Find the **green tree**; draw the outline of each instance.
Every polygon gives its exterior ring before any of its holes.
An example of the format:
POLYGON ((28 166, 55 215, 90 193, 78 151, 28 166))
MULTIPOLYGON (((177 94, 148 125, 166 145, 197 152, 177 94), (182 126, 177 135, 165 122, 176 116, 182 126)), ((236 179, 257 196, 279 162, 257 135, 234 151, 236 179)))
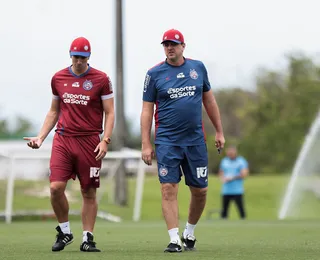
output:
POLYGON ((30 121, 24 117, 20 116, 17 116, 15 122, 16 120, 16 126, 12 129, 9 128, 9 123, 8 119, 4 119, 0 120, 0 139, 19 139, 28 134, 32 129, 32 125, 30 121))
POLYGON ((287 72, 277 72, 265 70, 261 70, 257 78, 257 101, 252 109, 248 109, 248 116, 254 123, 245 129, 246 135, 240 143, 241 150, 248 159, 254 172, 284 172, 290 170, 295 160, 300 148, 305 135, 309 128, 319 107, 320 91, 319 68, 313 63, 311 59, 300 54, 292 54, 288 56, 288 65, 287 72))

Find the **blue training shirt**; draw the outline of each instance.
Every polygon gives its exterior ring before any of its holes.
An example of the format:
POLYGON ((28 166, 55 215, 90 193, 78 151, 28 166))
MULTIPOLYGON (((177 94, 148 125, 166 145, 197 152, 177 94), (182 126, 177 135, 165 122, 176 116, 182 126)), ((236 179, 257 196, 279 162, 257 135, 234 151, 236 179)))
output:
MULTIPOLYGON (((248 163, 243 157, 239 156, 234 159, 233 160, 227 157, 226 157, 221 161, 220 166, 220 170, 222 170, 225 177, 230 177, 239 176, 241 172, 241 170, 248 168, 248 163)), ((239 195, 244 193, 244 187, 243 185, 244 181, 241 177, 241 179, 237 179, 223 184, 222 189, 222 194, 225 195, 239 195)))
POLYGON ((180 66, 172 66, 165 61, 150 69, 147 73, 145 78, 143 96, 143 101, 152 102, 156 103, 155 120, 155 144, 162 144, 176 146, 191 146, 205 144, 205 139, 202 121, 202 98, 203 92, 208 92, 211 88, 208 78, 207 71, 203 63, 197 60, 185 59, 185 62, 180 66))

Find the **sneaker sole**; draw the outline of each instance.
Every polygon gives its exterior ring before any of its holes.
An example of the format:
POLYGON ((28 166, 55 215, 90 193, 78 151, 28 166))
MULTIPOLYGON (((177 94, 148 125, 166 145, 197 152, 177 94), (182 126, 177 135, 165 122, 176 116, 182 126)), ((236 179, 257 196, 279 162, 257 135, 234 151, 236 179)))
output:
POLYGON ((180 253, 183 251, 181 249, 179 250, 172 251, 168 250, 164 250, 165 253, 180 253))
POLYGON ((101 250, 97 251, 88 251, 80 250, 81 252, 92 253, 97 253, 101 252, 101 250))
POLYGON ((196 248, 195 247, 191 248, 187 247, 184 247, 184 250, 187 251, 196 251, 196 248))
POLYGON ((65 247, 70 244, 75 240, 73 238, 72 240, 65 244, 65 245, 62 249, 58 250, 56 249, 52 249, 53 252, 56 252, 64 250, 65 247))

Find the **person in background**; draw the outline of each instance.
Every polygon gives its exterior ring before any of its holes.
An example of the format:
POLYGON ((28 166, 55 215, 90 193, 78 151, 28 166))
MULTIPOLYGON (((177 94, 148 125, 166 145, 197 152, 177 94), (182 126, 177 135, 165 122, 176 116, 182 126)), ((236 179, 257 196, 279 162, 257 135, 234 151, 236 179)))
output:
POLYGON ((222 159, 221 164, 220 162, 219 176, 222 183, 222 202, 221 219, 227 219, 229 210, 230 202, 233 201, 235 202, 238 209, 241 220, 246 218, 246 213, 244 205, 244 180, 248 175, 249 171, 247 162, 244 157, 238 155, 236 146, 231 146, 226 149, 226 157, 222 159))

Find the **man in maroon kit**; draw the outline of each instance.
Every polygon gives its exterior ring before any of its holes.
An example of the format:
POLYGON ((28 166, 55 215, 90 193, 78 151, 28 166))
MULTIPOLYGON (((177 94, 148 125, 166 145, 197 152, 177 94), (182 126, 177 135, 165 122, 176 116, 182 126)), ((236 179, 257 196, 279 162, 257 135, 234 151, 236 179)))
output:
POLYGON ((53 96, 51 106, 37 137, 24 137, 28 142, 28 146, 34 149, 38 149, 53 128, 57 124, 54 137, 50 162, 50 181, 51 203, 59 224, 56 228, 58 233, 51 251, 61 251, 67 245, 73 242, 73 235, 71 231, 68 216, 69 207, 65 192, 68 180, 78 178, 80 182, 83 201, 82 211, 83 239, 79 250, 86 252, 101 252, 96 247, 93 237, 93 231, 97 213, 96 188, 100 186, 99 173, 102 161, 108 150, 108 146, 114 125, 114 96, 111 81, 105 73, 91 67, 88 63, 91 52, 90 42, 85 38, 81 37, 73 41, 70 48, 70 56, 72 60, 72 65, 56 73, 52 78, 51 85, 53 96), (105 118, 103 126, 103 117, 105 118))

